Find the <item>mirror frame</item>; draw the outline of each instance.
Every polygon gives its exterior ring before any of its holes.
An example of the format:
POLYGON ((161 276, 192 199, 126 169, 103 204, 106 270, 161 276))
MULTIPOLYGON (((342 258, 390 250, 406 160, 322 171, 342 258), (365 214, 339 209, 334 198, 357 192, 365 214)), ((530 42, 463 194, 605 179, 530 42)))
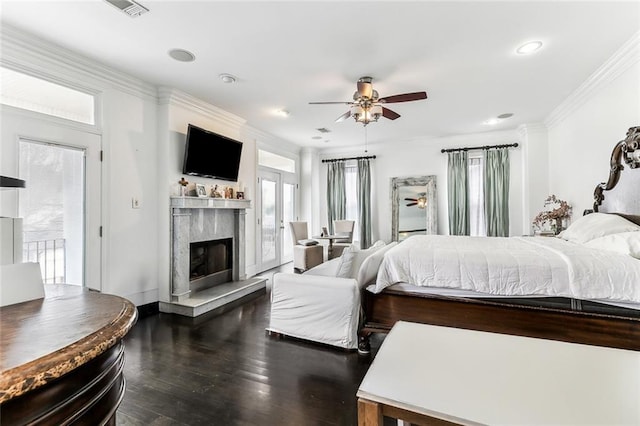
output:
POLYGON ((436 175, 427 175, 429 176, 407 177, 395 177, 391 178, 391 192, 392 214, 392 241, 398 241, 399 202, 399 188, 407 186, 426 186, 427 207, 426 208, 426 234, 437 234, 437 206, 436 175))

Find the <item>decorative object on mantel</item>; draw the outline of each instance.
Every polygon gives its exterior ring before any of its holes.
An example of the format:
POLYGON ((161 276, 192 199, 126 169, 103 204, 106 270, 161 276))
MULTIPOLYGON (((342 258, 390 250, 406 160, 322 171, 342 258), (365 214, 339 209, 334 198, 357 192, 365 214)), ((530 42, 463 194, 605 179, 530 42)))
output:
POLYGON ((243 200, 244 198, 244 192, 242 191, 237 191, 236 194, 236 198, 239 200, 243 200))
POLYGON ((218 189, 218 185, 216 185, 212 188, 211 193, 211 197, 216 198, 223 198, 222 194, 218 189))
POLYGON ((180 196, 186 196, 187 194, 187 188, 186 188, 189 182, 182 177, 180 181, 178 182, 180 186, 180 196))
POLYGON ((233 188, 229 187, 228 186, 225 190, 225 197, 223 198, 232 199, 234 198, 234 192, 233 188))
POLYGON ((199 197, 207 197, 207 195, 205 185, 201 184, 196 184, 196 195, 199 197))
POLYGON ((538 213, 532 223, 537 233, 544 234, 547 229, 544 229, 548 223, 553 234, 556 235, 562 231, 565 227, 566 223, 562 223, 571 217, 572 211, 572 207, 566 201, 559 199, 554 195, 550 195, 545 201, 544 206, 547 207, 551 206, 553 210, 545 210, 538 213))

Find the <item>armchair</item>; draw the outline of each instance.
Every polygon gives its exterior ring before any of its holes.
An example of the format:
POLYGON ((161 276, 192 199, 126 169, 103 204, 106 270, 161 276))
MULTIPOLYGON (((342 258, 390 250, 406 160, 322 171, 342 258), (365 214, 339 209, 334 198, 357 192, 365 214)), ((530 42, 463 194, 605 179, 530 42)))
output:
POLYGON ((367 250, 359 250, 353 247, 345 250, 342 256, 321 264, 302 275, 286 273, 278 273, 274 275, 271 293, 270 322, 267 331, 297 338, 304 339, 348 349, 356 349, 358 345, 358 334, 361 306, 361 292, 368 285, 375 281, 380 264, 386 252, 398 243, 385 244, 380 241, 367 250))
POLYGON ((294 267, 294 271, 299 272, 303 272, 316 266, 323 262, 323 246, 316 241, 308 239, 307 222, 290 222, 290 226, 293 246, 294 267))
POLYGON ((353 242, 353 233, 354 229, 355 221, 351 220, 333 220, 334 235, 346 236, 344 239, 336 239, 333 244, 333 253, 334 257, 340 256, 344 249, 350 246, 353 242))

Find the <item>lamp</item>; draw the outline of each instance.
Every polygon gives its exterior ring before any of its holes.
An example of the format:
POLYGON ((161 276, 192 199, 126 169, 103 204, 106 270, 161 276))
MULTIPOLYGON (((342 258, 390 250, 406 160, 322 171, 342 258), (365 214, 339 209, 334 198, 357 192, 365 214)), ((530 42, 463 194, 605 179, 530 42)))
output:
POLYGON ((362 123, 365 126, 371 122, 377 122, 382 115, 382 106, 378 105, 371 105, 366 103, 363 105, 354 105, 351 109, 351 114, 354 118, 356 122, 362 123))

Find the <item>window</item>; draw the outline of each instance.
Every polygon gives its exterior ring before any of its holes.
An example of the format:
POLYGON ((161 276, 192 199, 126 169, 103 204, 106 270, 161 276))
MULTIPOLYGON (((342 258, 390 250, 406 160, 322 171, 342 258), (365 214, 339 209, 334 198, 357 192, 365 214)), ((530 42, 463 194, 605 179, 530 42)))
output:
POLYGON ((2 84, 0 88, 0 103, 10 106, 40 113, 61 118, 91 125, 95 125, 95 96, 22 73, 5 68, 0 66, 0 80, 2 84))
POLYGON ((266 151, 262 150, 258 150, 258 163, 259 165, 291 173, 296 173, 296 165, 295 160, 276 154, 266 151))
POLYGON ((474 156, 472 155, 469 156, 468 170, 469 188, 469 206, 470 236, 486 236, 486 231, 484 209, 484 158, 481 153, 474 156))
POLYGON ((358 195, 357 188, 358 170, 357 163, 353 162, 350 162, 345 165, 345 185, 346 205, 345 220, 354 220, 355 222, 353 234, 354 240, 358 240, 357 236, 359 235, 358 210, 358 195))

